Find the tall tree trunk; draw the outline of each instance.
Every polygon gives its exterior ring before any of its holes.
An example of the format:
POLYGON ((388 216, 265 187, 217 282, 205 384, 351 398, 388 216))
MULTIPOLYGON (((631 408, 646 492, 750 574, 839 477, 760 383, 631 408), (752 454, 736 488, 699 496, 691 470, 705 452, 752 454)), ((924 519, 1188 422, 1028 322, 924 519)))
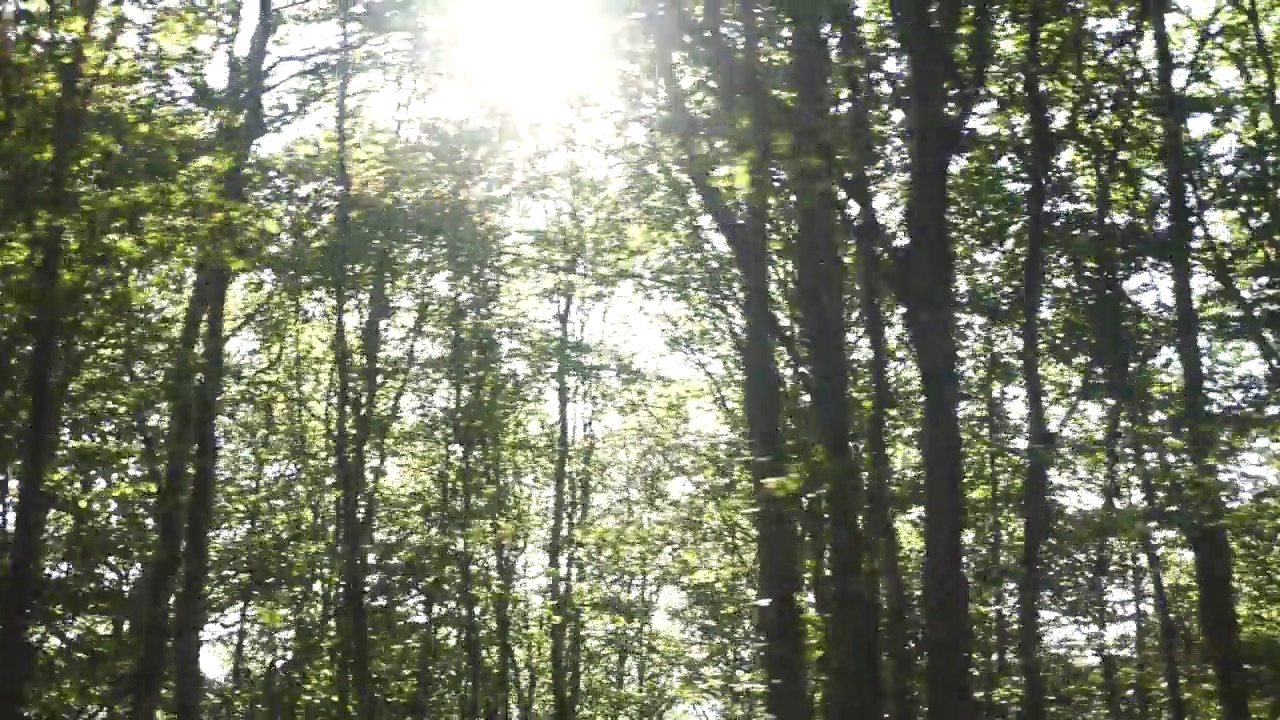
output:
POLYGON ((434 697, 435 636, 434 603, 430 594, 424 602, 425 606, 424 613, 426 627, 422 629, 422 644, 419 651, 414 690, 410 716, 416 720, 427 720, 432 717, 432 704, 434 697))
MULTIPOLYGON (((183 578, 175 604, 175 692, 178 720, 199 720, 203 704, 203 676, 200 669, 201 635, 207 620, 204 598, 209 562, 209 533, 212 525, 217 467, 217 416, 223 381, 225 304, 232 275, 224 253, 238 229, 233 223, 214 230, 225 235, 217 238, 208 261, 207 309, 204 338, 202 380, 195 396, 195 470, 187 511, 186 538, 183 550, 183 578)), ((274 26, 272 0, 259 0, 258 16, 244 63, 236 63, 227 85, 233 117, 218 130, 232 156, 231 166, 222 178, 221 196, 228 203, 239 204, 246 200, 247 179, 245 174, 253 144, 265 133, 261 100, 265 85, 264 63, 274 26)))
MULTIPOLYGON (((566 579, 565 596, 571 622, 567 650, 567 662, 570 675, 570 705, 573 717, 577 716, 581 700, 582 682, 583 618, 582 609, 574 600, 574 587, 580 573, 578 546, 579 535, 586 526, 591 504, 591 464, 595 446, 595 441, 591 417, 584 421, 583 431, 585 447, 582 457, 582 471, 574 477, 575 514, 569 534, 570 545, 566 565, 566 579)), ((589 408, 592 402, 589 391, 585 403, 589 408)))
POLYGON ((1111 545, 1117 540, 1116 519, 1116 505, 1119 494, 1119 445, 1121 438, 1120 424, 1124 407, 1118 401, 1114 401, 1108 413, 1105 435, 1105 472, 1103 492, 1102 523, 1095 552, 1094 567, 1090 581, 1095 630, 1097 637, 1095 649, 1103 674, 1103 692, 1111 720, 1123 720, 1125 714, 1122 705, 1116 659, 1109 649, 1106 636, 1109 626, 1110 607, 1107 598, 1107 584, 1111 569, 1111 545))
POLYGON ((744 400, 753 483, 758 510, 756 514, 759 605, 756 624, 764 641, 762 666, 768 684, 765 699, 766 711, 781 720, 805 720, 810 716, 804 631, 799 594, 803 591, 797 499, 779 492, 771 480, 785 477, 787 457, 781 432, 782 384, 774 356, 776 319, 769 290, 768 206, 773 190, 770 172, 773 139, 769 120, 770 100, 757 73, 759 41, 756 25, 760 4, 749 0, 740 3, 744 34, 744 67, 752 70, 748 84, 751 147, 750 178, 746 217, 740 220, 710 180, 709 166, 696 148, 696 128, 685 106, 682 90, 673 69, 672 54, 682 43, 684 21, 679 3, 668 7, 665 26, 657 28, 659 58, 670 109, 678 125, 687 173, 721 234, 729 241, 742 282, 745 329, 742 356, 744 368, 744 400))
POLYGON ((1141 531, 1142 548, 1152 580, 1154 606, 1157 614, 1161 658, 1170 720, 1184 720, 1187 716, 1184 699, 1181 689, 1182 682, 1177 656, 1177 630, 1172 614, 1169 598, 1165 587, 1161 560, 1151 530, 1157 512, 1153 481, 1149 464, 1146 460, 1147 445, 1144 439, 1147 418, 1145 412, 1135 411, 1132 421, 1134 429, 1132 451, 1146 506, 1141 531))
POLYGON ((778 719, 805 720, 810 715, 804 633, 799 597, 802 587, 795 499, 781 494, 766 482, 784 476, 786 457, 781 430, 782 385, 774 357, 773 325, 776 321, 769 292, 768 206, 773 187, 769 176, 772 148, 769 102, 756 69, 758 46, 755 3, 745 2, 742 7, 746 44, 746 66, 752 74, 749 86, 752 150, 749 172, 750 184, 746 221, 742 229, 738 267, 742 279, 746 328, 743 354, 745 381, 744 390, 753 483, 758 501, 757 525, 758 593, 767 604, 759 608, 759 626, 765 641, 763 665, 769 684, 766 694, 766 711, 778 719))
POLYGON ((1019 590, 1019 651, 1024 684, 1023 706, 1025 720, 1044 720, 1046 713, 1045 686, 1040 664, 1041 636, 1039 616, 1041 588, 1041 550, 1049 529, 1048 506, 1048 465, 1051 450, 1044 413, 1042 381, 1040 376, 1038 315, 1041 307, 1047 218, 1045 212, 1047 198, 1046 185, 1053 158, 1053 146, 1046 99, 1040 81, 1040 44, 1044 10, 1043 0, 1030 0, 1027 24, 1028 41, 1023 71, 1024 96, 1031 131, 1028 203, 1028 234, 1024 273, 1022 333, 1022 364, 1027 396, 1029 451, 1022 503, 1024 524, 1023 575, 1019 590))
POLYGON ((1133 685, 1133 694, 1136 720, 1151 720, 1151 694, 1147 678, 1147 632, 1145 574, 1141 560, 1136 552, 1131 551, 1129 561, 1131 569, 1132 589, 1134 600, 1134 653, 1135 663, 1133 685))
POLYGON ((511 605, 515 595, 515 561, 511 556, 510 539, 502 524, 510 509, 510 494, 509 481, 506 476, 496 456, 490 459, 490 475, 495 489, 491 519, 491 531, 493 535, 495 566, 498 582, 498 590, 494 600, 495 625, 498 647, 498 675, 495 689, 498 705, 497 712, 500 720, 510 720, 513 684, 517 701, 519 697, 519 670, 516 660, 512 635, 511 605))
POLYGON ((884 316, 881 306, 881 253, 884 249, 884 231, 877 218, 868 175, 874 163, 874 140, 869 111, 875 95, 867 92, 864 79, 871 70, 855 6, 851 5, 847 13, 838 13, 832 23, 839 32, 844 79, 851 96, 849 135, 854 157, 852 173, 843 183, 848 196, 858 204, 858 217, 853 229, 860 272, 861 310, 871 350, 872 403, 867 436, 870 463, 865 552, 871 553, 885 598, 884 628, 890 663, 888 697, 893 720, 910 720, 915 717, 913 690, 915 683, 915 658, 909 640, 910 607, 901 573, 898 539, 893 520, 889 478, 891 470, 887 449, 887 417, 892 398, 889 382, 884 316))
MULTIPOLYGON (((961 0, 942 0, 935 11, 932 0, 904 0, 893 7, 898 34, 909 58, 908 107, 910 178, 907 206, 907 224, 910 242, 900 263, 899 296, 906 306, 908 327, 916 355, 925 398, 920 439, 924 470, 924 561, 923 582, 925 674, 928 720, 971 720, 974 711, 969 679, 970 628, 968 586, 963 566, 964 493, 962 445, 958 418, 959 388, 955 318, 955 259, 947 223, 949 166, 967 110, 956 116, 950 115, 947 82, 953 63, 952 53, 963 8, 961 0)), ((967 92, 972 96, 981 86, 979 73, 967 92)), ((976 44, 985 41, 980 27, 974 34, 976 44)))
POLYGON ((466 659, 466 690, 463 700, 463 717, 480 718, 482 703, 483 652, 478 613, 478 601, 473 573, 473 557, 470 538, 474 512, 475 483, 474 478, 474 456, 476 449, 475 432, 479 421, 470 409, 475 403, 474 395, 468 405, 467 418, 462 425, 464 437, 456 440, 462 445, 461 476, 462 516, 457 562, 460 579, 460 596, 463 612, 463 642, 466 659))
POLYGON ((558 338, 556 368, 557 415, 558 430, 555 463, 553 471, 553 515, 548 550, 550 577, 549 595, 553 615, 550 630, 551 652, 551 675, 554 709, 554 720, 572 720, 572 709, 570 703, 566 646, 568 616, 562 572, 562 558, 565 552, 565 528, 567 517, 569 434, 569 402, 570 398, 569 375, 570 334, 569 325, 574 299, 573 291, 567 288, 560 302, 557 318, 559 333, 558 338))
MULTIPOLYGON (((348 13, 344 8, 341 12, 341 42, 337 70, 338 77, 336 130, 337 136, 337 181, 339 194, 335 218, 338 264, 335 283, 335 306, 334 349, 338 386, 336 405, 335 450, 336 469, 340 490, 343 584, 342 601, 346 624, 343 651, 351 685, 356 694, 357 716, 363 720, 371 720, 375 711, 374 690, 370 673, 364 561, 365 532, 360 510, 365 488, 363 453, 362 420, 357 414, 355 434, 350 429, 354 397, 351 385, 351 351, 346 337, 347 285, 348 274, 347 249, 352 240, 350 222, 352 185, 348 164, 348 94, 351 77, 351 43, 348 13)), ((373 378, 376 383, 376 365, 372 365, 373 378)), ((343 713, 350 713, 351 709, 344 704, 343 713)), ((371 408, 362 408, 363 413, 371 412, 371 408)))
POLYGON ((157 542, 140 582, 143 591, 142 608, 134 626, 139 650, 131 682, 130 716, 136 720, 151 720, 158 710, 165 669, 165 657, 170 637, 170 604, 175 578, 181 563, 184 522, 183 511, 188 489, 188 465, 194 440, 193 406, 194 398, 195 350, 202 322, 207 312, 205 298, 209 293, 207 272, 198 269, 167 384, 168 406, 170 417, 166 440, 166 461, 164 474, 157 486, 156 512, 157 542))
POLYGON ((175 694, 178 720, 201 720, 203 699, 203 675, 200 668, 201 635, 207 620, 204 598, 209 561, 209 533, 212 526, 218 448, 216 422, 223 375, 223 326, 229 271, 223 266, 210 268, 209 298, 204 337, 202 380, 197 390, 195 406, 196 437, 195 468, 186 522, 186 539, 183 549, 183 577, 175 605, 175 694))
MULTIPOLYGON (((52 154, 44 197, 51 220, 30 251, 39 260, 34 271, 31 296, 37 302, 31 324, 32 348, 25 386, 29 403, 13 530, 9 545, 9 565, 0 613, 0 682, 0 720, 18 720, 23 717, 27 685, 35 666, 37 650, 27 642, 30 615, 42 576, 44 531, 53 495, 43 487, 56 455, 61 409, 55 388, 55 374, 58 368, 59 343, 65 356, 71 352, 72 338, 62 336, 65 288, 61 278, 64 259, 64 220, 75 211, 77 194, 70 185, 73 157, 85 126, 84 89, 81 82, 85 53, 81 38, 72 39, 69 57, 57 67, 59 87, 52 129, 52 154)), ((89 1, 79 7, 86 28, 92 28, 97 2, 89 1)), ((50 6, 50 15, 56 15, 56 6, 50 6)))
POLYGON ((830 591, 824 651, 826 676, 822 699, 826 718, 870 718, 875 716, 872 681, 879 669, 867 647, 876 629, 869 626, 870 612, 863 575, 862 538, 858 523, 863 491, 860 462, 850 449, 843 262, 835 231, 836 200, 833 182, 826 171, 830 144, 824 136, 828 122, 830 60, 822 29, 825 20, 814 3, 796 4, 792 52, 796 91, 795 165, 798 209, 795 251, 802 334, 807 346, 817 432, 825 461, 818 468, 826 477, 825 492, 830 531, 830 591))
POLYGON ((1217 679, 1218 698, 1223 720, 1247 720, 1249 713, 1248 688, 1243 675, 1239 646, 1239 628, 1234 598, 1232 552, 1224 522, 1225 510, 1218 488, 1218 472, 1212 456, 1214 440, 1206 415, 1205 378, 1199 343, 1199 319, 1192 292, 1193 234, 1186 195, 1186 175, 1183 136, 1185 117, 1181 99, 1173 84, 1173 61, 1166 24, 1167 0, 1152 0, 1151 14, 1157 54, 1159 90, 1164 104, 1163 153, 1167 171, 1171 241, 1169 248, 1173 268, 1176 344, 1183 377, 1183 404, 1180 428, 1195 477, 1187 485, 1191 492, 1188 522, 1184 526, 1194 557, 1199 617, 1217 679))
POLYGON ((1007 649, 1009 642, 1005 602, 1006 578, 1003 553, 1004 532, 1002 519, 1006 492, 1002 489, 999 460, 1005 453, 1001 432, 1004 420, 1004 399, 1003 358, 995 349, 994 331, 998 315, 993 313, 986 343, 987 367, 984 385, 987 439, 986 471, 988 488, 989 537, 988 541, 987 572, 991 594, 990 603, 994 610, 993 652, 988 652, 983 673, 983 695, 988 717, 1003 718, 1007 716, 1007 709, 1004 703, 996 699, 996 692, 1009 673, 1007 649))

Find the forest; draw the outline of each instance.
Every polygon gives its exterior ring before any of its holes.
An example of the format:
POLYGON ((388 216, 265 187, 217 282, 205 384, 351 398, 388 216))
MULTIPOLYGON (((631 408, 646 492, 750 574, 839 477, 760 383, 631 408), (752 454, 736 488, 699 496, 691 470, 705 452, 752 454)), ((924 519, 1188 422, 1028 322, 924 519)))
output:
POLYGON ((1280 274, 1280 0, 0 0, 0 719, 829 720, 1243 720, 1280 715, 1280 274))

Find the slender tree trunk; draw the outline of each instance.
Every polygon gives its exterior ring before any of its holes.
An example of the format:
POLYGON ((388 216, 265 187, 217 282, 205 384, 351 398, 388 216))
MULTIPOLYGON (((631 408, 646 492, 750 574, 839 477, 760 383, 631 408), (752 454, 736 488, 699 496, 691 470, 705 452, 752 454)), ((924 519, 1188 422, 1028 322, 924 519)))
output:
POLYGON ((434 696, 433 676, 435 661, 435 637, 434 604, 428 597, 424 613, 427 625, 422 631, 422 643, 419 652, 411 716, 417 720, 427 720, 433 716, 432 707, 434 696))
POLYGON ((467 412, 468 418, 463 425, 464 437, 457 440, 462 445, 461 480, 462 510, 462 532, 457 560, 460 578, 460 598, 463 610, 463 641, 466 660, 466 691, 463 701, 463 717, 481 718, 483 661, 478 612, 478 603, 473 574, 473 558, 469 539, 474 513, 474 471, 473 464, 476 442, 474 434, 478 420, 471 412, 467 412))
POLYGON ((570 289, 561 299, 557 317, 559 329, 556 370, 557 414, 558 431, 553 479, 553 513, 548 555, 550 574, 549 594, 553 615, 550 631, 551 651, 551 675, 554 709, 554 720, 571 720, 566 645, 568 616, 564 593, 564 579, 562 575, 562 559, 565 549, 565 526, 567 518, 567 485, 569 442, 569 363, 570 341, 569 324, 574 297, 570 289))
POLYGON ((1183 405, 1180 429, 1195 476, 1188 485, 1191 492, 1190 521, 1185 524, 1187 538, 1193 552, 1198 594, 1199 618, 1217 679, 1218 698, 1223 720, 1246 720, 1250 716, 1248 690, 1243 674, 1239 646, 1239 627, 1234 599, 1232 553, 1224 521, 1225 509, 1218 488, 1218 472, 1212 458, 1214 439, 1206 417, 1205 378, 1199 343, 1199 320, 1192 292, 1193 235, 1186 195, 1186 176, 1183 137, 1185 116, 1181 100, 1173 85, 1173 62, 1166 23, 1167 0, 1152 0, 1152 19, 1158 63, 1159 89, 1164 101, 1164 128, 1163 149, 1170 206, 1170 253, 1173 269, 1176 343, 1183 376, 1183 405))
POLYGON ((1092 576, 1090 580, 1095 629, 1097 637, 1095 650, 1103 673, 1103 693, 1106 700, 1109 715, 1112 720, 1123 720, 1125 714, 1122 705, 1116 659, 1109 649, 1106 636, 1109 625, 1110 606, 1107 597, 1107 584, 1111 569, 1111 546, 1116 540, 1116 505, 1119 494, 1119 445, 1121 437, 1120 424, 1123 408, 1119 401, 1114 401, 1108 413, 1104 444, 1106 472, 1103 491, 1102 528, 1099 533, 1092 576))
MULTIPOLYGON (((582 680, 583 618, 581 609, 574 599, 574 586, 581 571, 578 559, 578 538, 588 519, 591 500, 591 464, 595 446, 592 422, 588 416, 584 424, 585 449, 582 458, 582 471, 576 476, 574 484, 575 508, 576 512, 569 535, 570 545, 566 566, 566 581, 565 595, 570 613, 571 624, 567 650, 570 675, 570 705, 573 717, 577 716, 581 700, 582 680)), ((589 392, 586 404, 590 406, 589 392)))
POLYGON ((882 231, 873 214, 865 214, 862 222, 855 231, 861 273, 862 313, 872 352, 871 359, 872 403, 867 438, 870 463, 867 535, 874 538, 879 579, 886 599, 884 625, 890 665, 888 696, 893 720, 910 720, 915 717, 913 690, 915 683, 915 660, 910 644, 908 623, 911 612, 900 567, 898 538, 893 519, 889 479, 891 467, 888 455, 887 424, 888 409, 892 401, 888 375, 888 360, 883 313, 880 304, 880 259, 882 231))
POLYGON ((495 487, 494 510, 492 514, 491 529, 493 535, 495 565, 498 582, 498 591, 494 601, 495 625, 497 636, 499 659, 498 676, 495 691, 498 703, 498 717, 502 720, 509 720, 511 716, 511 699, 514 674, 515 695, 519 698, 519 672, 512 639, 511 605, 515 595, 515 563, 511 557, 510 542, 501 523, 509 511, 509 486, 497 461, 492 460, 491 475, 495 487))
POLYGON ((1134 429, 1132 450, 1138 476, 1141 484, 1146 510, 1141 532, 1142 549, 1151 575, 1153 591, 1153 600, 1158 620, 1159 642, 1170 720, 1184 720, 1187 716, 1181 687, 1182 683, 1177 657, 1177 631, 1163 577, 1162 565, 1151 530, 1156 514, 1154 486, 1150 467, 1146 460, 1147 445, 1142 439, 1146 421, 1146 413, 1136 412, 1132 422, 1134 429))
POLYGON ((188 464, 195 437, 193 420, 195 347, 199 338, 201 324, 207 312, 205 300, 209 275, 199 269, 187 308, 168 382, 169 427, 167 432, 165 473, 157 488, 156 521, 158 536, 156 546, 140 581, 143 596, 139 619, 134 623, 139 651, 132 677, 130 716, 136 720, 151 720, 158 710, 165 669, 165 657, 170 637, 170 601, 174 588, 174 581, 181 563, 184 522, 183 510, 188 488, 188 464))
MULTIPOLYGON (((365 482, 362 456, 361 418, 357 416, 354 438, 349 426, 352 403, 350 347, 346 338, 347 267, 346 250, 350 242, 351 182, 348 166, 347 100, 351 74, 351 48, 349 21, 345 9, 341 14, 342 36, 338 63, 337 122, 337 181, 339 193, 335 227, 338 252, 335 308, 334 351, 338 382, 335 437, 336 472, 340 486, 343 580, 343 611, 347 625, 343 650, 351 685, 356 693, 358 718, 372 720, 375 710, 374 690, 369 665, 368 623, 365 601, 364 546, 365 534, 360 510, 365 482)), ((351 713, 350 708, 344 704, 343 713, 351 713)), ((372 365, 373 375, 376 383, 376 365, 372 365)))
MULTIPOLYGON (((768 101, 758 76, 749 83, 752 124, 751 131, 753 150, 749 171, 751 185, 739 264, 743 285, 746 338, 743 357, 745 370, 745 400, 753 481, 758 503, 757 523, 758 591, 767 604, 759 609, 758 625, 765 640, 763 666, 770 685, 766 692, 766 711, 780 720, 806 720, 810 715, 804 633, 799 595, 802 589, 795 499, 777 492, 765 481, 784 476, 786 458, 781 430, 782 385, 774 359, 773 310, 769 292, 768 202, 773 190, 769 175, 772 146, 768 101)), ((754 70, 758 51, 758 38, 755 25, 755 7, 748 4, 743 8, 747 67, 754 70)))
POLYGON ((1004 384, 1002 375, 1003 359, 996 350, 994 334, 996 318, 993 314, 986 342, 987 364, 984 401, 986 414, 987 446, 986 471, 989 496, 988 500, 989 532, 987 568, 991 594, 991 604, 994 609, 994 648, 987 655, 984 669, 983 694, 989 718, 1004 718, 1007 714, 1007 709, 1003 702, 996 699, 996 692, 1008 674, 1007 650, 1009 642, 1005 604, 1006 577, 1003 554, 1004 534, 1002 516, 1005 506, 1005 492, 1002 488, 999 460, 1005 453, 1001 430, 1004 420, 1004 384), (997 393, 996 384, 1001 388, 997 393))
POLYGON ((178 720, 200 720, 203 701, 203 678, 199 661, 201 637, 207 618, 204 597, 209 561, 209 533, 211 528, 216 485, 217 441, 216 422, 223 375, 223 326, 229 271, 224 267, 210 268, 209 299, 205 327, 203 357, 203 377, 196 394, 195 411, 196 430, 195 471, 187 510, 186 541, 183 550, 183 576, 175 607, 175 694, 178 720))
POLYGON ((885 244, 883 228, 878 222, 868 176, 874 162, 874 139, 868 110, 875 96, 866 92, 864 78, 870 71, 870 57, 865 49, 856 8, 852 4, 847 13, 836 14, 832 25, 839 31, 845 83, 852 97, 849 132, 855 158, 853 171, 843 184, 850 198, 858 204, 858 219, 853 229, 860 272, 862 314, 871 349, 872 404, 867 437, 870 466, 868 493, 868 518, 865 528, 867 551, 874 557, 885 598, 884 628, 890 661, 888 696, 893 720, 910 720, 915 717, 913 690, 915 683, 915 658, 909 642, 909 621, 911 610, 901 573, 897 532, 893 522, 889 484, 891 468, 887 452, 887 414, 892 398, 889 383, 884 319, 881 304, 881 253, 885 244))
MULTIPOLYGON (((187 512, 182 581, 175 604, 175 695, 178 720, 200 720, 203 704, 203 676, 200 668, 201 634, 208 620, 204 597, 209 567, 209 534, 212 527, 218 451, 216 427, 223 379, 225 306, 232 273, 222 254, 226 251, 221 242, 215 244, 208 265, 207 305, 203 354, 203 376, 195 396, 195 468, 187 512)), ((221 193, 224 200, 237 204, 246 200, 247 181, 245 173, 253 143, 266 131, 260 109, 265 85, 264 66, 268 43, 274 28, 272 0, 259 0, 258 16, 245 63, 229 80, 228 88, 235 117, 219 129, 234 159, 223 179, 221 193)), ((238 231, 233 224, 215 230, 229 235, 238 231)))
POLYGON ((1041 550, 1049 531, 1048 504, 1048 466, 1051 449, 1045 420, 1039 360, 1039 314, 1041 303, 1047 219, 1045 209, 1047 198, 1046 185, 1053 158, 1053 151, 1046 99, 1040 83, 1040 45, 1044 8, 1042 0, 1031 0, 1027 23, 1028 41, 1024 67, 1024 94, 1031 131, 1028 204, 1028 242, 1025 262, 1022 331, 1022 363, 1028 403, 1028 462, 1022 502, 1024 524, 1023 575, 1019 590, 1019 647, 1024 686, 1024 716, 1026 720, 1043 720, 1046 716, 1046 691, 1040 663, 1041 639, 1039 615, 1041 588, 1041 550))
POLYGON ((1136 552, 1131 552, 1129 560, 1132 574, 1132 588, 1134 600, 1134 652, 1135 664, 1133 686, 1134 707, 1137 720, 1151 720, 1151 694, 1147 679, 1147 632, 1145 574, 1140 558, 1136 552))

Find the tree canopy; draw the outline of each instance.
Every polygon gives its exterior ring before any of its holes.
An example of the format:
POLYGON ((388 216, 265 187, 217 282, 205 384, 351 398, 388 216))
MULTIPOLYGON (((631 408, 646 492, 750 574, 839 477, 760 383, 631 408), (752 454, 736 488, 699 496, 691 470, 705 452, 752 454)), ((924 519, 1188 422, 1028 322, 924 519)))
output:
POLYGON ((482 4, 467 0, 0 0, 0 718, 305 718, 926 720, 1280 718, 1280 3, 1275 0, 546 0, 482 4))

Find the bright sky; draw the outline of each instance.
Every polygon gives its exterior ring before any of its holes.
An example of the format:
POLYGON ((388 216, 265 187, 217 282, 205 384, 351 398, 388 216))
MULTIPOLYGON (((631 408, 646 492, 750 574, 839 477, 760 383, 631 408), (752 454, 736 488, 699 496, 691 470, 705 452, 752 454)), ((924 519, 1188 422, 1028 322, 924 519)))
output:
POLYGON ((574 105, 580 100, 598 104, 613 95, 614 57, 611 51, 613 30, 599 0, 491 0, 487 2, 455 0, 452 9, 447 12, 441 30, 450 36, 454 48, 446 51, 444 72, 450 77, 432 96, 440 111, 450 114, 474 115, 490 109, 500 111, 522 125, 548 125, 574 122, 574 105))

